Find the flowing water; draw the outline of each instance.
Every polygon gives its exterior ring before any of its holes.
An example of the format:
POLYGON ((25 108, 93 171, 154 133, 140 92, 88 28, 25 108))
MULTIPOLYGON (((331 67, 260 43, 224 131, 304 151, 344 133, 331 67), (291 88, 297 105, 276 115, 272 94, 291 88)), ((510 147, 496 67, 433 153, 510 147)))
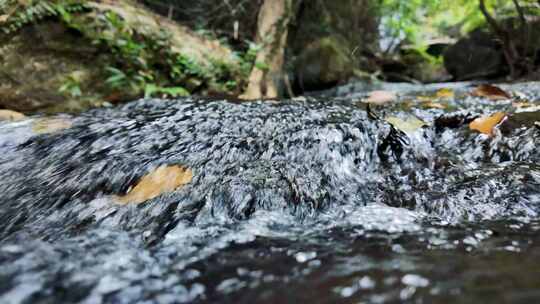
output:
POLYGON ((400 101, 390 106, 368 108, 358 100, 367 94, 362 88, 350 86, 312 98, 246 103, 190 99, 176 100, 142 100, 115 108, 94 110, 77 116, 57 116, 62 128, 36 128, 37 117, 18 122, 0 123, 0 303, 252 303, 469 303, 492 302, 532 303, 540 301, 540 149, 540 128, 535 122, 540 120, 540 83, 527 83, 503 87, 528 102, 530 111, 514 115, 488 136, 468 129, 468 123, 475 117, 499 111, 515 111, 512 101, 496 101, 468 96, 468 84, 454 84, 456 97, 441 101, 447 108, 426 107, 420 102, 440 87, 397 85, 386 88, 399 91, 400 101), (191 168, 194 177, 189 184, 140 204, 121 205, 114 196, 125 194, 142 176, 162 165, 180 165, 191 168), (382 118, 391 116, 405 121, 412 117, 425 123, 423 127, 392 126, 382 118))

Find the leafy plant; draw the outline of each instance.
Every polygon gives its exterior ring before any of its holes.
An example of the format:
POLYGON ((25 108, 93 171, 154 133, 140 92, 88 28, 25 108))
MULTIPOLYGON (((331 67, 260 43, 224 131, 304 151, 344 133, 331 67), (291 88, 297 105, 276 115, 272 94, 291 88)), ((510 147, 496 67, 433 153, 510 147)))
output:
POLYGON ((72 97, 78 97, 82 96, 81 83, 80 77, 79 76, 76 72, 69 75, 68 76, 65 81, 59 89, 59 92, 62 93, 70 95, 72 97))
POLYGON ((35 23, 48 17, 55 17, 64 14, 80 13, 89 10, 89 7, 81 0, 48 0, 36 1, 28 0, 24 1, 18 0, 5 0, 0 3, 0 30, 5 34, 12 34, 24 26, 31 23, 35 23))
POLYGON ((155 84, 148 84, 145 86, 145 90, 144 97, 147 98, 158 95, 161 95, 161 97, 174 97, 189 96, 189 93, 185 88, 181 87, 167 87, 169 88, 156 86, 155 84))

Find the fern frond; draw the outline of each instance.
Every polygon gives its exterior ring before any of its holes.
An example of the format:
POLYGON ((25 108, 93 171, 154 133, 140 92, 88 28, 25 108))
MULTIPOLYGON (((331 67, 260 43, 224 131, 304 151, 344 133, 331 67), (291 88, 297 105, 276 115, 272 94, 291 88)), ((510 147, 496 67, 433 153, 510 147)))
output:
POLYGON ((3 23, 0 23, 0 31, 6 34, 11 34, 17 31, 26 25, 36 23, 39 21, 49 17, 56 17, 64 13, 81 13, 90 9, 85 0, 51 0, 33 1, 28 5, 21 5, 19 1, 15 0, 0 0, 0 14, 8 17, 3 23))

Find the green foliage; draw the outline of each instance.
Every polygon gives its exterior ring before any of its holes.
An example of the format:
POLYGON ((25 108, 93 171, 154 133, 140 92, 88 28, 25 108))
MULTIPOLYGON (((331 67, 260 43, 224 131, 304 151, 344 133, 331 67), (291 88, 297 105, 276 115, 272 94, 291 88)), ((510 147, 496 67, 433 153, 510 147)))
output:
POLYGON ((66 94, 72 97, 82 97, 81 82, 79 75, 77 73, 73 73, 69 75, 68 76, 60 88, 59 87, 59 92, 62 93, 66 94))
MULTIPOLYGON (((485 25, 486 21, 479 8, 479 0, 410 0, 406 1, 398 0, 381 0, 380 12, 383 27, 386 36, 393 37, 406 40, 410 43, 419 47, 423 45, 426 40, 432 37, 438 37, 447 35, 456 30, 460 33, 464 34, 481 26, 485 25)), ((516 15, 516 11, 512 0, 485 0, 486 6, 498 19, 502 19, 516 15)), ((518 0, 524 5, 537 3, 536 0, 518 0)), ((532 6, 528 9, 534 10, 534 6, 532 6)))
POLYGON ((10 34, 15 32, 27 24, 34 23, 49 17, 56 17, 62 14, 68 14, 79 13, 88 10, 88 8, 83 1, 77 0, 55 0, 30 1, 4 0, 4 2, 0 2, 0 16, 4 16, 4 22, 0 22, 0 30, 5 34, 10 34))
POLYGON ((168 88, 156 86, 155 84, 147 84, 145 87, 145 95, 144 93, 145 98, 148 98, 155 95, 160 94, 164 97, 174 97, 187 96, 190 94, 189 93, 185 88, 181 87, 170 87, 168 88))
POLYGON ((239 55, 240 61, 240 70, 245 77, 247 78, 252 69, 255 64, 256 59, 257 55, 261 50, 262 49, 262 45, 251 42, 248 42, 248 46, 247 50, 243 53, 239 55))

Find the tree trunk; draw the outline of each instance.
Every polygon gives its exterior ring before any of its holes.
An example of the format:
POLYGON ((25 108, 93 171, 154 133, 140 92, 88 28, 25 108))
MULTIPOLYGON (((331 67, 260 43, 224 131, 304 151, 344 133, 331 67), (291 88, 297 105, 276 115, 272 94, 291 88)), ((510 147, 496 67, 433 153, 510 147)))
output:
POLYGON ((279 88, 283 75, 284 53, 286 45, 288 31, 287 30, 291 15, 292 7, 292 0, 265 0, 259 12, 258 18, 257 33, 255 42, 262 46, 256 57, 255 64, 251 72, 247 89, 241 98, 246 99, 275 98, 279 95, 279 88))
POLYGON ((508 65, 510 70, 510 77, 514 79, 518 76, 518 72, 519 72, 517 67, 519 59, 519 54, 517 50, 514 42, 510 36, 509 32, 501 26, 489 12, 485 4, 485 0, 479 0, 479 8, 494 32, 501 40, 503 47, 503 52, 508 65))

